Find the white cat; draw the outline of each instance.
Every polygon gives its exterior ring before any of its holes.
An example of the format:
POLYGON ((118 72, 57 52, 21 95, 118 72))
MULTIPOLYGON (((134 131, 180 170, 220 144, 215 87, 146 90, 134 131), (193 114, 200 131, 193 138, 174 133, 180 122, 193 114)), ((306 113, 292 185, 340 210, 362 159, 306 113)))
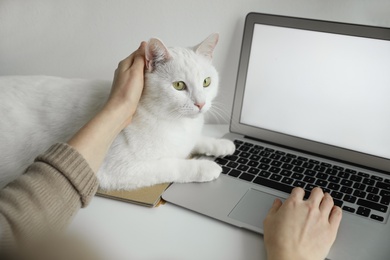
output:
MULTIPOLYGON (((103 164, 97 174, 101 188, 108 190, 131 189, 169 182, 199 182, 210 181, 218 177, 222 168, 214 162, 207 160, 187 159, 191 153, 219 156, 232 154, 236 148, 231 141, 200 136, 204 122, 204 115, 211 107, 218 90, 218 75, 212 64, 212 55, 218 40, 218 34, 213 34, 194 48, 167 48, 159 39, 151 39, 146 46, 146 67, 144 91, 132 123, 120 133, 113 143, 103 164)), ((42 76, 6 76, 0 78, 0 188, 21 174, 37 155, 43 152, 53 143, 66 141, 102 107, 108 96, 111 86, 110 82, 92 80, 70 79, 42 76)))

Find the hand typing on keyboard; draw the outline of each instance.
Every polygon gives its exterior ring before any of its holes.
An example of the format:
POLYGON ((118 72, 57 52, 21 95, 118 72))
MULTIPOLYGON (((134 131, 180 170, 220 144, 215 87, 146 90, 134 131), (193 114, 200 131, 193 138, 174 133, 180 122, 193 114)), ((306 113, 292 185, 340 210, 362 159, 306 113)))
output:
POLYGON ((290 196, 283 204, 278 198, 274 203, 268 214, 264 222, 264 237, 268 260, 278 259, 279 260, 289 259, 290 260, 301 259, 321 260, 325 259, 336 238, 337 233, 342 216, 342 211, 340 207, 334 205, 332 197, 327 193, 324 194, 320 188, 314 188, 311 193, 310 197, 304 201, 305 191, 301 188, 293 188, 290 196))

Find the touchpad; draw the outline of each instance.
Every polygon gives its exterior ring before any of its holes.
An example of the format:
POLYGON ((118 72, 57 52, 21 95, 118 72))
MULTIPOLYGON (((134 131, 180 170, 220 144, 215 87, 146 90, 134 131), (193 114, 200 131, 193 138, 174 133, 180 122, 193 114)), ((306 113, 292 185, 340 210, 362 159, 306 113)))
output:
POLYGON ((272 206, 276 197, 284 201, 284 199, 264 192, 253 189, 249 189, 246 193, 233 209, 228 216, 232 218, 240 221, 263 229, 263 221, 268 213, 269 210, 272 206))

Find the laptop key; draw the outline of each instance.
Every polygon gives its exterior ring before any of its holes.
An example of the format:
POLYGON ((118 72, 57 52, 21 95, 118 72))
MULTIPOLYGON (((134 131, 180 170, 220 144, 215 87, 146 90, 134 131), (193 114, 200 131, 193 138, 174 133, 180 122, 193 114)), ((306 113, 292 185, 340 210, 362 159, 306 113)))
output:
POLYGON ((270 172, 274 173, 278 173, 282 170, 280 168, 276 167, 271 167, 269 170, 270 172))
POLYGON ((299 187, 304 188, 306 184, 306 183, 302 181, 298 181, 298 180, 294 182, 294 186, 297 187, 299 187))
POLYGON ((380 216, 373 214, 369 217, 372 219, 382 222, 384 221, 384 218, 380 216))
POLYGON ((223 166, 222 167, 222 174, 228 174, 230 172, 231 168, 223 166))
POLYGON ((302 173, 306 170, 304 168, 299 166, 295 166, 293 169, 293 171, 298 173, 302 173))
POLYGON ((251 161, 248 162, 247 165, 252 167, 256 167, 260 164, 259 163, 251 160, 251 161))
POLYGON ((272 160, 268 158, 263 158, 259 161, 262 163, 269 164, 272 160))
POLYGON ((303 161, 296 159, 292 160, 291 163, 292 165, 301 166, 303 163, 303 161))
POLYGON ((242 164, 246 164, 249 160, 245 158, 238 158, 240 159, 236 160, 236 162, 242 164))
POLYGON ((241 152, 240 155, 242 157, 247 158, 252 154, 245 152, 241 152))
POLYGON ((318 179, 315 183, 317 185, 321 187, 322 189, 322 187, 326 187, 328 183, 327 181, 322 180, 318 179))
POLYGON ((251 167, 248 171, 250 173, 255 175, 259 173, 261 171, 259 169, 251 167))
POLYGON ((390 203, 390 197, 382 197, 381 201, 379 202, 384 205, 389 205, 390 203))
POLYGON ((343 195, 343 193, 338 192, 334 191, 330 193, 333 199, 342 199, 343 195))
POLYGON ((354 213, 355 211, 355 209, 351 207, 345 206, 344 205, 342 209, 348 212, 354 213))
POLYGON ((371 186, 375 184, 375 180, 367 178, 364 178, 363 181, 363 183, 371 186))
POLYGON ((353 186, 353 188, 363 191, 366 189, 366 185, 364 184, 359 183, 355 183, 353 186))
POLYGON ((226 165, 229 166, 231 168, 236 168, 239 164, 234 162, 230 162, 226 165))
POLYGON ((288 170, 282 170, 279 174, 287 177, 291 176, 292 172, 288 170))
POLYGON ((272 174, 270 178, 271 179, 276 181, 280 181, 282 178, 282 176, 281 175, 273 174, 272 174))
POLYGON ((235 139, 234 142, 234 144, 239 145, 239 144, 243 144, 244 142, 240 140, 235 139))
POLYGON ((355 203, 357 199, 355 196, 349 195, 345 195, 343 199, 345 201, 351 203, 355 203))
POLYGON ((305 187, 306 190, 310 191, 316 187, 318 186, 311 184, 307 184, 305 187))
POLYGON ((339 190, 340 186, 340 185, 333 183, 329 183, 327 187, 332 190, 337 191, 339 190))
POLYGON ((273 166, 280 167, 283 163, 279 161, 275 161, 275 160, 271 162, 272 167, 273 166))
POLYGON ((291 177, 297 180, 301 180, 303 177, 303 175, 299 173, 293 173, 291 177))
POLYGON ((241 147, 240 145, 237 149, 243 152, 246 152, 250 150, 250 147, 243 145, 241 147))
POLYGON ((372 194, 368 194, 367 196, 367 200, 369 200, 375 202, 379 202, 380 198, 380 196, 372 194))
POLYGON ((325 180, 327 179, 328 175, 324 173, 320 173, 320 172, 315 176, 320 179, 325 180))
POLYGON ((359 215, 363 216, 368 217, 371 211, 370 209, 362 207, 359 207, 356 213, 359 215))
POLYGON ((220 165, 226 165, 228 162, 229 161, 221 158, 216 158, 215 161, 217 163, 220 165))
POLYGON ((227 174, 234 177, 238 177, 241 173, 241 171, 233 169, 227 174))
POLYGON ((293 188, 292 186, 285 184, 272 180, 257 176, 253 181, 255 183, 271 188, 284 192, 288 193, 290 194, 293 188))
POLYGON ((317 172, 313 170, 309 170, 309 169, 304 172, 305 175, 314 177, 317 173, 317 172))
POLYGON ((370 177, 370 175, 366 173, 360 172, 359 171, 358 175, 366 178, 370 177))
POLYGON ((354 189, 344 186, 342 186, 340 190, 340 192, 347 194, 352 194, 353 190, 354 189))
POLYGON ((362 199, 358 199, 357 203, 356 204, 360 206, 361 206, 375 210, 382 212, 387 212, 388 207, 374 202, 362 199))
POLYGON ((261 163, 258 168, 263 170, 267 170, 271 167, 270 166, 264 163, 261 163))
POLYGON ((372 174, 371 179, 378 181, 381 181, 382 183, 383 179, 384 178, 377 176, 373 175, 372 174))
POLYGON ((236 161, 239 157, 235 155, 228 155, 224 157, 223 158, 223 159, 231 161, 236 161))
POLYGON ((244 173, 240 175, 239 178, 250 182, 251 181, 255 178, 255 176, 251 174, 245 173, 244 173))
POLYGON ((249 157, 251 160, 258 161, 262 158, 260 156, 256 155, 252 155, 249 157))
POLYGON ((314 177, 306 176, 305 176, 303 180, 304 181, 310 183, 314 183, 316 179, 314 177))
POLYGON ((343 204, 343 201, 338 199, 333 199, 334 203, 334 205, 339 206, 341 208, 343 204))
POLYGON ((288 170, 292 170, 294 166, 290 164, 285 163, 285 165, 284 163, 281 167, 284 169, 288 170))
POLYGON ((328 181, 329 181, 333 183, 339 183, 340 182, 340 178, 338 177, 333 176, 329 176, 328 181))
POLYGON ((312 169, 314 166, 314 164, 307 162, 306 162, 301 166, 304 168, 308 169, 312 169))
POLYGON ((238 170, 243 171, 248 171, 249 167, 250 166, 243 165, 239 165, 237 168, 238 170))
POLYGON ((259 174, 259 176, 266 178, 267 178, 272 174, 269 172, 265 171, 261 171, 259 174))
POLYGON ((294 181, 294 179, 288 177, 284 177, 281 182, 287 184, 292 184, 294 181))
POLYGON ((379 188, 368 186, 366 189, 367 192, 374 194, 378 194, 379 192, 379 188))
POLYGON ((282 162, 288 163, 291 162, 292 159, 288 157, 284 156, 279 160, 282 162))
POLYGON ((361 182, 363 178, 361 176, 355 175, 351 175, 350 178, 350 180, 357 182, 361 182))
POLYGON ((349 173, 344 172, 340 172, 338 175, 338 177, 345 179, 348 179, 350 175, 349 173))
POLYGON ((351 187, 353 183, 352 181, 343 179, 344 180, 341 180, 340 184, 347 187, 351 187))
POLYGON ((365 198, 366 194, 367 193, 359 190, 355 190, 353 194, 355 196, 361 198, 365 198))
POLYGON ((378 182, 377 182, 375 186, 381 189, 383 189, 389 191, 390 191, 390 183, 378 182))

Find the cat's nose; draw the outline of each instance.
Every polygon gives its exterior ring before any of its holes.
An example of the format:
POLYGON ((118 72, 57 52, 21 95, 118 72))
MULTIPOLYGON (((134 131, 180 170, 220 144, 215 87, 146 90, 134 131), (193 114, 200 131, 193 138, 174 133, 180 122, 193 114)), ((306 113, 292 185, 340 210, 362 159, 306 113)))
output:
POLYGON ((199 109, 200 111, 202 109, 205 104, 205 102, 201 102, 203 103, 195 103, 195 107, 196 105, 199 109))

